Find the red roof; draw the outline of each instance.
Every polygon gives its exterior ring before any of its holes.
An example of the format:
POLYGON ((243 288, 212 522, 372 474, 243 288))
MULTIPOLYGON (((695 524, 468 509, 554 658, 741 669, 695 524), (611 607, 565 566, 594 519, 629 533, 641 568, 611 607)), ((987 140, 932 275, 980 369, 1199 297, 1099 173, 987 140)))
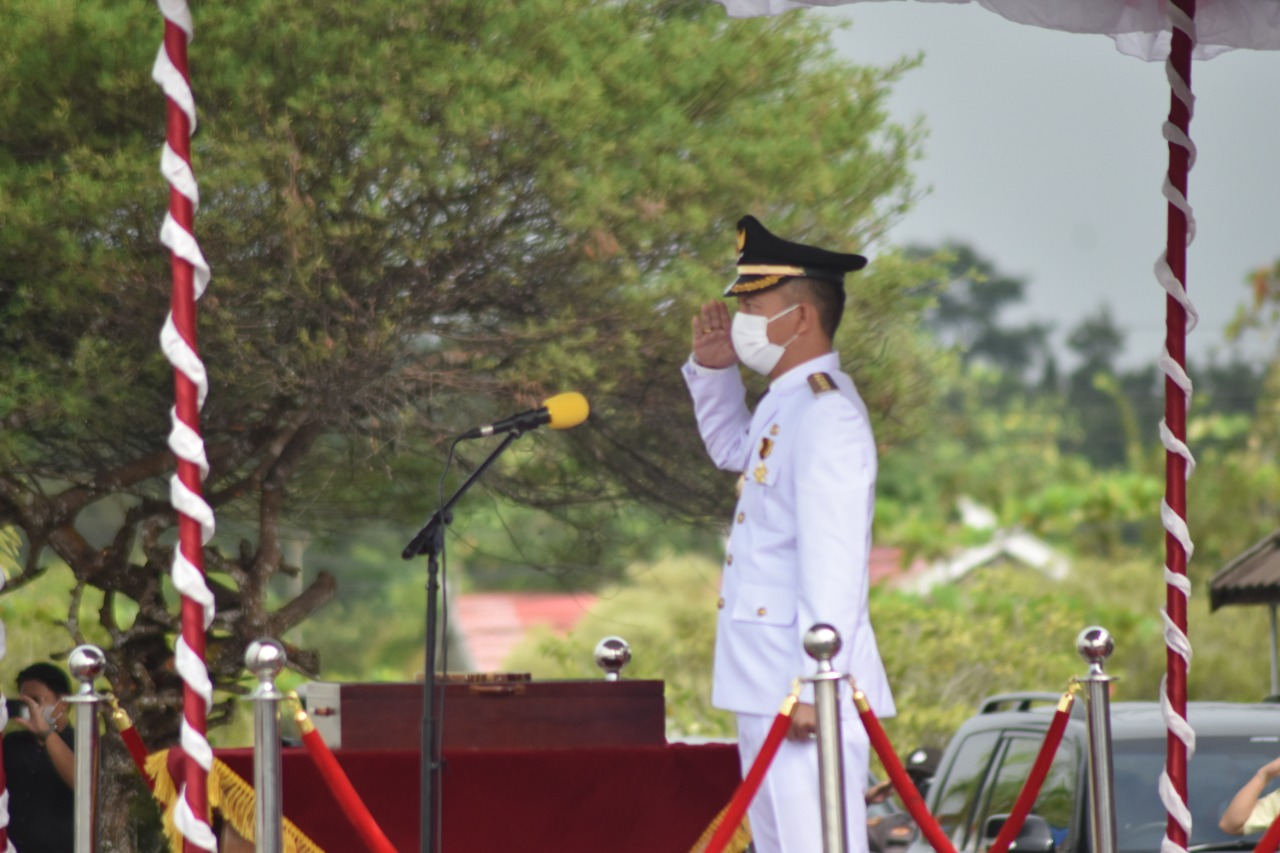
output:
POLYGON ((535 626, 548 626, 553 633, 561 636, 571 630, 598 599, 594 593, 489 592, 459 595, 452 604, 453 618, 466 647, 473 669, 478 672, 498 672, 502 670, 505 660, 535 626))
MULTIPOLYGON (((563 636, 576 626, 599 598, 594 593, 486 592, 459 595, 452 603, 452 618, 465 646, 473 671, 486 673, 501 672, 508 657, 536 626, 545 626, 558 636, 563 636)), ((895 586, 924 569, 926 564, 918 560, 908 567, 901 567, 902 548, 874 547, 871 551, 869 563, 870 584, 885 583, 895 586)))
POLYGON ((903 552, 902 548, 878 546, 872 548, 869 557, 869 580, 871 585, 885 583, 891 587, 896 587, 928 568, 926 564, 918 559, 908 566, 902 566, 903 552))

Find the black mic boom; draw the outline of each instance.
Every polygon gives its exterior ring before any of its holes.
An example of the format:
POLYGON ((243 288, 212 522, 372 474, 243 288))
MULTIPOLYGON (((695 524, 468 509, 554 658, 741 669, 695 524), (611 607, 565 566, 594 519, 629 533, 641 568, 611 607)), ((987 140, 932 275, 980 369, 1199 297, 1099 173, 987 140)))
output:
POLYGON ((576 392, 566 392, 549 398, 543 402, 542 407, 517 414, 493 423, 477 427, 462 434, 459 439, 474 439, 507 432, 524 432, 548 424, 554 429, 569 429, 585 421, 589 413, 589 406, 584 396, 576 392))

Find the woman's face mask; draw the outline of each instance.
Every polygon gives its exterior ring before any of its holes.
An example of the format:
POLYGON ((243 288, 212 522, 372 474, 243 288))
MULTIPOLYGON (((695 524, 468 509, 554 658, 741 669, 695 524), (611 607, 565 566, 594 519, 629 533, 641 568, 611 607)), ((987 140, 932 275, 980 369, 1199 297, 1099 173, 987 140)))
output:
POLYGON ((740 361, 752 370, 767 376, 774 368, 782 357, 787 346, 795 340, 796 334, 782 344, 772 343, 768 337, 768 324, 799 307, 797 303, 770 317, 738 311, 732 319, 731 336, 733 347, 740 361))

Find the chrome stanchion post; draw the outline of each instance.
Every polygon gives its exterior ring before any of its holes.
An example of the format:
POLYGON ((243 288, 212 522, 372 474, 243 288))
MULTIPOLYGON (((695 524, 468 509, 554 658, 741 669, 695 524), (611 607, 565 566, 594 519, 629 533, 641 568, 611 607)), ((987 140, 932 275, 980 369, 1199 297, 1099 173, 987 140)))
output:
POLYGON ((1091 850, 1095 853, 1116 853, 1116 819, 1114 797, 1112 747, 1109 707, 1110 684, 1113 679, 1104 672, 1104 663, 1114 651, 1114 641, 1108 631, 1102 627, 1092 626, 1083 630, 1077 637, 1077 651, 1089 666, 1088 675, 1076 680, 1085 685, 1088 705, 1089 759, 1089 776, 1091 807, 1091 850))
POLYGON ((98 647, 90 645, 80 645, 73 649, 68 659, 68 667, 71 673, 80 683, 77 692, 64 700, 76 706, 75 735, 75 772, 74 847, 75 853, 96 853, 98 840, 97 804, 98 790, 98 752, 99 746, 98 709, 103 697, 94 690, 94 682, 105 670, 105 655, 98 647))
POLYGON ((830 625, 819 623, 809 629, 804 636, 804 647, 808 655, 817 661, 817 672, 805 680, 813 683, 817 724, 821 813, 825 853, 847 853, 847 822, 843 781, 843 755, 841 722, 838 705, 838 686, 844 676, 833 668, 831 660, 840 650, 842 642, 838 631, 830 625))
POLYGON ((282 816, 282 777, 279 720, 279 703, 284 698, 273 682, 288 661, 283 646, 273 638, 251 642, 245 653, 245 665, 260 682, 247 698, 255 703, 254 786, 256 793, 255 828, 256 853, 281 853, 283 847, 282 816))
POLYGON ((596 665, 604 672, 606 681, 618 681, 622 670, 631 661, 631 653, 629 645, 625 639, 617 636, 608 636, 601 639, 594 650, 594 657, 596 665))

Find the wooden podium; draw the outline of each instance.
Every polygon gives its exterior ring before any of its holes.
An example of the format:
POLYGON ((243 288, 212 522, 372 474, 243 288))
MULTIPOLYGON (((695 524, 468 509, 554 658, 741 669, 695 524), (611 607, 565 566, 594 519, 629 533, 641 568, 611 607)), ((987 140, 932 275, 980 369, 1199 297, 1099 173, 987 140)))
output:
MULTIPOLYGON (((487 677, 483 680, 458 681, 437 685, 437 691, 443 691, 442 734, 443 749, 543 749, 664 745, 665 741, 664 682, 655 680, 627 680, 535 681, 513 677, 487 677)), ((416 750, 420 749, 423 685, 415 682, 373 683, 310 682, 305 688, 305 701, 313 722, 331 748, 355 750, 416 750)))

